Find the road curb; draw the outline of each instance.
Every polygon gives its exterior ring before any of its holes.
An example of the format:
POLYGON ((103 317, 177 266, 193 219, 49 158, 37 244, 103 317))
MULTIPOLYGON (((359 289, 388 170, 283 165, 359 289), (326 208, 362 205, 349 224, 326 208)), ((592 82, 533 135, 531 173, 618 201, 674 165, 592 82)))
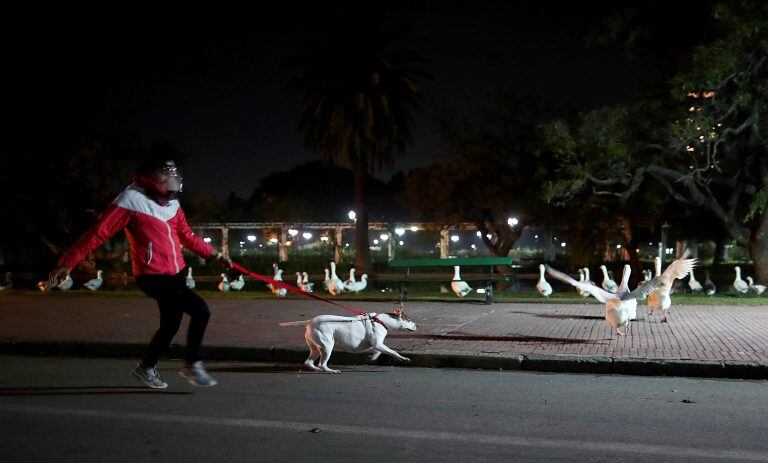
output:
MULTIPOLYGON (((420 367, 498 370, 518 370, 563 373, 610 374, 649 376, 674 376, 739 379, 768 379, 768 362, 746 361, 716 361, 684 359, 614 358, 606 356, 589 356, 487 353, 430 351, 424 352, 400 352, 410 358, 411 362, 405 363, 382 355, 377 364, 420 367)), ((82 341, 49 342, 0 340, 0 354, 29 355, 97 357, 141 357, 146 349, 146 343, 117 343, 82 341)), ((201 354, 206 359, 224 361, 247 361, 301 363, 306 359, 307 349, 277 347, 214 346, 203 347, 201 354)), ((366 355, 334 352, 331 363, 348 365, 368 363, 366 355)), ((183 358, 184 346, 173 344, 167 353, 170 358, 183 358)))

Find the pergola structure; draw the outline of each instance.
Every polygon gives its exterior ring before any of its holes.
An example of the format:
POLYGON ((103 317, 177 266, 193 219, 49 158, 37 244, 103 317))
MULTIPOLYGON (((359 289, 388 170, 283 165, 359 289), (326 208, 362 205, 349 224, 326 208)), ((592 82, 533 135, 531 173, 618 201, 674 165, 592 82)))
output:
MULTIPOLYGON (((334 258, 337 262, 341 261, 342 237, 344 230, 353 230, 357 224, 353 222, 228 222, 226 223, 196 223, 192 228, 198 230, 220 230, 222 239, 222 252, 229 256, 229 230, 234 229, 261 230, 279 230, 278 239, 278 254, 280 263, 288 261, 288 247, 286 243, 289 239, 288 229, 318 229, 333 230, 334 248, 334 258)), ((385 230, 390 237, 387 241, 388 251, 388 259, 394 259, 394 248, 392 236, 396 229, 440 230, 440 258, 449 258, 449 235, 451 230, 477 230, 476 224, 469 222, 456 223, 448 225, 430 222, 408 222, 395 224, 387 222, 369 222, 369 230, 385 230)))

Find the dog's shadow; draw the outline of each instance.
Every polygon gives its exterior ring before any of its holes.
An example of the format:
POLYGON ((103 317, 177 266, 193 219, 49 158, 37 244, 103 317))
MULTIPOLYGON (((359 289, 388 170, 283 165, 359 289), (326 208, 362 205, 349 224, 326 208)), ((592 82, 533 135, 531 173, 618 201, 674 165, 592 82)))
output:
POLYGON ((603 340, 576 339, 568 338, 558 338, 554 337, 514 335, 508 336, 495 336, 458 333, 454 334, 394 334, 390 336, 399 340, 406 339, 446 340, 463 341, 483 341, 516 342, 549 343, 572 344, 602 344, 603 340))
POLYGON ((604 316, 577 315, 561 314, 547 314, 533 313, 522 311, 511 311, 508 313, 530 315, 535 317, 548 319, 567 320, 603 320, 604 316))
POLYGON ((141 386, 79 386, 57 387, 44 387, 0 387, 0 396, 64 396, 87 395, 124 395, 147 394, 182 395, 189 395, 193 392, 183 391, 172 391, 152 389, 141 386))

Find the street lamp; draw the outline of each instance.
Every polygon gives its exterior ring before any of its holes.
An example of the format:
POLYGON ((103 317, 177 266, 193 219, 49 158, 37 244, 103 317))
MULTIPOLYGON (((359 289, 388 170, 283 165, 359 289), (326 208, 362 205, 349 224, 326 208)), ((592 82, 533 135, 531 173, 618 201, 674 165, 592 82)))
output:
POLYGON ((289 228, 288 233, 291 237, 294 237, 298 235, 298 230, 294 229, 290 229, 289 228))
POLYGON ((355 211, 350 210, 347 215, 348 215, 349 220, 351 220, 355 221, 356 219, 356 215, 355 211))
POLYGON ((410 229, 410 231, 414 232, 418 231, 418 227, 416 226, 411 226, 410 229))
POLYGON ((388 235, 383 233, 383 234, 380 235, 380 239, 383 241, 387 241, 389 236, 388 235))
POLYGON ((396 229, 395 227, 395 234, 399 236, 401 236, 405 234, 405 229, 401 227, 397 227, 396 229))
POLYGON ((450 239, 451 239, 452 242, 458 242, 459 240, 459 236, 457 235, 452 235, 450 239))
POLYGON ((247 238, 248 241, 251 242, 255 242, 256 240, 256 236, 254 235, 248 235, 247 238))
POLYGON ((305 240, 308 240, 312 238, 312 233, 308 232, 304 232, 302 235, 305 240))
POLYGON ((514 217, 510 217, 507 222, 510 227, 512 227, 516 226, 519 222, 519 220, 518 219, 514 217))
POLYGON ((209 243, 213 240, 209 237, 204 237, 203 240, 205 243, 209 243))

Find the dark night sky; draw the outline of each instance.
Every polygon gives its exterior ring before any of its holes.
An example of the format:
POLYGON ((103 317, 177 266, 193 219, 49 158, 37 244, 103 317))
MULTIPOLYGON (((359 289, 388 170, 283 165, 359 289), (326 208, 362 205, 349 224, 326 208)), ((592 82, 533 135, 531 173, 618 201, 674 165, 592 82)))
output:
MULTIPOLYGON (((93 103, 129 117, 147 138, 163 137, 188 154, 186 184, 222 197, 232 191, 247 197, 264 175, 314 159, 302 146, 297 134, 298 98, 282 91, 292 72, 279 64, 290 53, 292 38, 301 34, 329 2, 318 1, 267 7, 260 3, 255 10, 228 11, 226 15, 204 11, 188 11, 185 15, 153 12, 71 14, 66 20, 51 12, 46 19, 21 14, 15 18, 15 28, 3 34, 12 47, 22 83, 16 91, 41 101, 42 106, 93 103)), ((436 80, 426 85, 434 104, 418 118, 415 143, 396 163, 396 169, 407 170, 427 161, 440 147, 436 131, 438 115, 448 113, 476 118, 481 115, 489 92, 498 87, 514 88, 520 94, 537 94, 556 102, 588 107, 621 101, 632 94, 640 83, 655 76, 650 66, 629 62, 618 47, 587 46, 585 38, 605 12, 599 4, 536 2, 441 2, 387 2, 385 10, 391 24, 407 24, 415 28, 407 43, 430 61, 426 66, 436 80)), ((393 172, 383 172, 378 175, 386 178, 393 172)))

